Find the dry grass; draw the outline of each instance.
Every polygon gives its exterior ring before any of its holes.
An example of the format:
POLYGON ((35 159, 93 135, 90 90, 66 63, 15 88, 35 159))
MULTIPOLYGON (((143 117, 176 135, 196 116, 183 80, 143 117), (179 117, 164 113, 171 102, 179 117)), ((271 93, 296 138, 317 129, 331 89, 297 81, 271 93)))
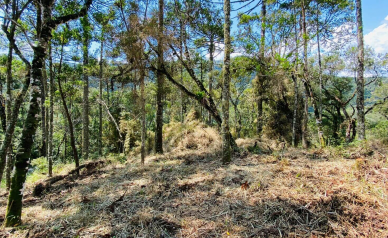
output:
MULTIPOLYGON (((388 237, 388 231, 388 174, 386 152, 369 154, 362 157, 362 161, 355 159, 346 159, 334 154, 343 152, 328 150, 303 151, 295 149, 287 149, 281 159, 276 155, 256 155, 244 152, 242 156, 235 157, 232 164, 224 167, 220 162, 220 153, 212 149, 184 149, 187 137, 177 143, 182 147, 162 156, 147 157, 145 166, 140 165, 138 159, 128 160, 126 164, 112 163, 100 169, 93 175, 65 180, 55 185, 51 191, 42 198, 33 198, 30 193, 25 197, 23 215, 24 226, 10 230, 3 231, 3 236, 16 237, 183 237, 189 238, 200 237, 388 237)), ((0 197, 1 215, 5 210, 5 197, 0 197)), ((31 191, 32 185, 27 189, 31 191)))

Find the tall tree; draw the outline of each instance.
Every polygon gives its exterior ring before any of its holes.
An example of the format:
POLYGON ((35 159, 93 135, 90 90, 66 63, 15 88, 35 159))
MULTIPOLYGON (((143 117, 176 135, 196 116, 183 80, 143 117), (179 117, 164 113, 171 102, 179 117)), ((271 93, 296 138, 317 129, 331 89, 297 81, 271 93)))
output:
POLYGON ((49 103, 50 101, 49 108, 48 131, 48 151, 47 155, 48 159, 48 169, 49 177, 52 177, 53 155, 53 143, 54 123, 54 97, 55 91, 53 69, 52 52, 52 45, 50 41, 49 48, 49 81, 50 79, 49 86, 49 103))
POLYGON ((230 66, 231 44, 231 37, 230 33, 231 27, 231 22, 230 15, 231 11, 230 0, 224 0, 224 14, 225 18, 224 27, 224 57, 223 76, 222 99, 222 110, 223 114, 222 127, 222 136, 223 140, 222 147, 223 154, 222 155, 222 160, 224 164, 231 162, 231 140, 229 130, 229 109, 230 87, 230 66))
POLYGON ((260 135, 262 131, 263 125, 263 92, 265 90, 263 87, 263 82, 265 79, 265 70, 264 66, 265 48, 266 26, 266 17, 267 11, 266 0, 262 0, 261 19, 261 34, 259 55, 260 59, 260 69, 259 73, 260 75, 255 79, 259 82, 257 82, 257 89, 258 93, 257 98, 257 106, 258 110, 257 119, 257 135, 260 135))
POLYGON ((362 9, 361 0, 356 0, 356 7, 357 29, 358 51, 357 79, 357 97, 356 101, 357 115, 357 125, 358 137, 361 141, 365 139, 365 124, 364 101, 364 41, 363 30, 362 9))
POLYGON ((82 113, 83 119, 83 141, 82 139, 83 144, 82 149, 83 159, 88 161, 89 153, 89 79, 88 75, 89 53, 89 47, 90 31, 91 31, 89 22, 88 15, 85 15, 81 20, 83 35, 82 39, 83 49, 83 87, 83 115, 82 113))
MULTIPOLYGON (((22 4, 20 9, 17 4, 17 1, 13 0, 12 3, 12 13, 7 12, 7 16, 4 18, 5 22, 2 26, 2 29, 6 36, 9 42, 9 45, 15 52, 23 62, 26 68, 25 79, 21 91, 17 95, 17 96, 14 100, 11 116, 8 116, 7 123, 7 127, 5 133, 5 137, 1 145, 0 150, 0 181, 1 181, 6 163, 6 157, 11 147, 12 141, 13 136, 19 113, 20 108, 24 100, 24 97, 27 92, 30 85, 31 70, 31 66, 30 62, 26 59, 19 49, 15 42, 15 34, 17 22, 25 9, 26 9, 31 2, 32 1, 28 1, 22 4)), ((7 72, 12 73, 12 61, 8 61, 7 64, 10 63, 10 65, 7 65, 7 72)), ((10 2, 8 2, 7 5, 9 9, 10 2)), ((8 104, 7 106, 9 107, 12 105, 8 104)))
MULTIPOLYGON (((157 73, 157 99, 156 104, 157 102, 156 122, 155 145, 155 152, 162 154, 163 152, 163 106, 164 84, 164 74, 159 71, 157 73)), ((158 28, 158 66, 157 66, 159 70, 161 69, 164 61, 163 57, 164 53, 163 48, 163 32, 164 24, 163 26, 164 14, 164 0, 159 0, 159 8, 158 19, 159 23, 158 28)))
MULTIPOLYGON (((13 173, 10 191, 9 193, 4 225, 7 227, 11 227, 21 223, 22 201, 28 165, 33 144, 33 138, 40 120, 39 116, 40 112, 40 100, 42 100, 42 92, 41 90, 43 62, 47 55, 47 46, 51 39, 52 30, 61 24, 80 17, 84 16, 92 3, 92 0, 86 0, 85 5, 79 11, 71 13, 67 15, 53 17, 53 10, 56 2, 52 0, 53 1, 39 1, 39 3, 35 5, 38 14, 37 15, 36 24, 37 34, 36 38, 39 39, 36 46, 33 47, 33 55, 31 71, 32 80, 31 85, 31 94, 27 114, 21 136, 15 160, 15 172, 13 173)), ((17 45, 13 42, 14 49, 16 50, 17 45)))

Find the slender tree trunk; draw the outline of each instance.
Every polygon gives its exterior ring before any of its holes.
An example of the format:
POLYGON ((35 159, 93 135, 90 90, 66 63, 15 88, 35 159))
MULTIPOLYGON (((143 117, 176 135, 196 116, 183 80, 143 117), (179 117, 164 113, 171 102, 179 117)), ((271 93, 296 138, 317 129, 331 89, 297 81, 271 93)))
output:
MULTIPOLYGON (((164 78, 163 74, 158 71, 157 76, 157 103, 156 122, 155 145, 155 152, 158 153, 163 154, 163 106, 164 84, 164 78)), ((164 4, 164 0, 159 0, 159 14, 158 19, 159 17, 158 36, 158 68, 161 69, 164 60, 163 59, 163 22, 164 4)))
POLYGON ((291 75, 294 83, 294 106, 293 115, 292 134, 292 146, 295 147, 297 146, 296 141, 296 130, 297 122, 298 102, 298 81, 297 77, 298 69, 299 54, 298 37, 297 22, 296 11, 295 14, 295 27, 294 25, 295 31, 295 43, 296 47, 295 56, 295 73, 291 75))
MULTIPOLYGON (((82 150, 83 158, 84 160, 88 160, 89 156, 89 79, 87 69, 89 62, 89 56, 88 52, 89 44, 89 30, 90 32, 89 26, 88 15, 83 16, 83 68, 84 66, 83 73, 84 86, 83 89, 83 143, 82 150)), ((74 153, 74 149, 73 147, 73 151, 74 153)), ((72 132, 69 133, 72 134, 72 132)))
MULTIPOLYGON (((213 87, 213 79, 214 61, 214 49, 215 51, 214 42, 214 37, 212 34, 210 38, 209 55, 209 59, 210 67, 209 72, 210 70, 209 77, 209 94, 212 95, 213 87)), ((210 125, 212 122, 212 118, 211 113, 209 113, 208 122, 210 125)))
POLYGON ((258 81, 258 85, 257 106, 258 110, 257 119, 257 135, 260 135, 262 131, 263 124, 262 120, 263 120, 262 116, 263 112, 263 103, 262 94, 264 90, 262 87, 263 87, 263 82, 265 79, 265 70, 263 66, 265 54, 265 47, 266 25, 266 0, 262 0, 262 4, 261 15, 262 19, 261 28, 261 35, 260 50, 260 54, 261 62, 259 75, 260 74, 257 79, 258 81))
POLYGON ((47 77, 45 61, 43 61, 42 78, 42 90, 41 111, 41 125, 42 139, 41 156, 42 156, 46 157, 47 153, 47 137, 46 118, 46 105, 45 105, 47 86, 47 77))
POLYGON ((48 125, 49 129, 48 140, 48 167, 49 177, 52 177, 53 173, 52 174, 53 158, 53 142, 54 122, 53 124, 54 116, 54 92, 55 94, 54 85, 53 65, 52 60, 52 47, 50 42, 49 47, 49 68, 50 76, 49 93, 50 91, 49 98, 50 103, 49 110, 49 116, 48 125))
POLYGON ((67 105, 65 96, 62 89, 61 80, 61 68, 63 56, 63 47, 64 49, 63 43, 61 47, 61 52, 60 63, 58 71, 58 87, 62 101, 63 106, 66 118, 67 118, 69 128, 70 136, 70 141, 72 149, 76 168, 79 166, 79 161, 78 154, 75 141, 74 130, 73 124, 69 110, 67 105))
POLYGON ((141 93, 140 97, 141 107, 141 128, 142 126, 141 133, 141 162, 144 166, 145 158, 145 153, 146 133, 146 121, 145 102, 145 84, 144 79, 145 81, 145 74, 143 66, 141 69, 140 76, 140 89, 141 93))
MULTIPOLYGON (((304 49, 303 53, 304 63, 303 71, 304 83, 306 86, 308 75, 308 67, 307 50, 308 39, 306 23, 306 17, 305 12, 306 8, 305 4, 305 0, 303 0, 302 5, 302 19, 303 43, 304 49)), ((308 125, 308 98, 309 96, 306 88, 305 92, 304 107, 303 123, 302 132, 302 144, 304 148, 308 147, 307 135, 308 125)))
POLYGON ((358 52, 357 80, 357 97, 356 101, 357 113, 357 125, 358 137, 361 141, 366 139, 365 134, 365 124, 364 101, 364 45, 363 26, 362 11, 361 0, 356 0, 356 4, 357 26, 358 52))
POLYGON ((306 93, 305 94, 304 99, 303 104, 304 102, 303 117, 302 134, 302 145, 305 149, 309 147, 308 136, 308 97, 306 93))
MULTIPOLYGON (((319 109, 319 115, 317 119, 316 117, 316 121, 318 130, 318 137, 321 148, 325 146, 324 136, 323 132, 322 121, 322 87, 323 89, 322 80, 322 64, 321 59, 320 40, 319 21, 319 14, 317 10, 317 37, 318 53, 319 76, 319 106, 318 111, 319 109)), ((318 9, 319 4, 317 2, 317 9, 318 9)))
POLYGON ((231 13, 230 4, 230 0, 224 0, 224 13, 225 17, 224 30, 224 42, 225 46, 224 55, 223 81, 222 96, 222 109, 223 113, 222 128, 222 136, 223 140, 222 149, 223 151, 222 160, 225 165, 231 161, 231 142, 229 126, 229 111, 230 77, 230 65, 231 43, 231 38, 230 34, 231 26, 230 11, 231 13))
POLYGON ((297 77, 294 75, 292 75, 292 76, 294 83, 294 105, 293 116, 292 133, 292 146, 295 147, 297 146, 296 141, 296 128, 297 120, 298 102, 298 86, 297 77))
MULTIPOLYGON (((103 79, 103 54, 104 44, 103 40, 101 40, 101 44, 100 61, 100 71, 99 90, 99 100, 103 101, 102 97, 103 79)), ((99 135, 98 139, 99 151, 99 156, 102 156, 102 132, 103 128, 102 121, 102 106, 103 105, 99 104, 99 135)))
MULTIPOLYGON (((183 58, 183 51, 184 33, 184 25, 182 20, 180 20, 180 57, 183 58)), ((185 109, 185 104, 184 95, 182 91, 180 91, 181 101, 181 123, 185 122, 184 121, 185 109)), ((183 66, 181 62, 180 67, 180 83, 183 84, 183 66)))

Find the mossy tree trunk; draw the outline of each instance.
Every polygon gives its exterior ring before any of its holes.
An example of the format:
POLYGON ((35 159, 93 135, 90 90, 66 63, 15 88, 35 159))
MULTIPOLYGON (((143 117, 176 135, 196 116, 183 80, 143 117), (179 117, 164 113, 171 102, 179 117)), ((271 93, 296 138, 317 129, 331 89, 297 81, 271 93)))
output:
MULTIPOLYGON (((15 172, 13 173, 10 191, 9 193, 4 225, 7 227, 15 226, 21 223, 22 203, 23 193, 32 147, 34 142, 34 138, 40 119, 40 103, 42 99, 42 93, 41 89, 42 85, 42 70, 47 53, 47 46, 52 37, 51 33, 57 26, 68 21, 85 15, 93 0, 87 0, 84 6, 78 13, 52 18, 52 13, 55 1, 43 1, 38 5, 36 7, 38 12, 42 13, 37 19, 37 40, 38 38, 37 45, 33 47, 34 56, 33 57, 31 71, 32 80, 31 89, 31 93, 27 115, 22 132, 19 145, 17 151, 15 161, 15 172)), ((19 55, 16 44, 15 45, 13 40, 13 47, 19 55)), ((17 118, 17 114, 12 116, 17 118)))
MULTIPOLYGON (((11 45, 12 44, 9 44, 8 55, 8 56, 6 64, 6 98, 5 102, 6 110, 6 125, 3 125, 3 130, 5 134, 6 132, 6 127, 11 124, 10 120, 12 116, 12 96, 11 92, 12 78, 12 71, 13 49, 11 45)), ((8 191, 10 189, 11 177, 11 172, 14 165, 14 160, 12 154, 12 141, 11 139, 11 143, 7 149, 6 162, 6 187, 8 191)))
POLYGON ((361 0, 356 0, 356 6, 357 28, 358 51, 357 80, 357 96, 356 100, 357 116, 357 127, 358 137, 361 141, 365 139, 365 123, 364 100, 364 43, 363 28, 362 11, 361 0))
MULTIPOLYGON (((20 16, 30 3, 30 2, 27 3, 19 9, 17 9, 17 5, 15 0, 13 0, 11 4, 12 12, 12 21, 10 21, 10 26, 8 23, 2 25, 2 29, 6 36, 9 42, 9 53, 12 49, 16 53, 23 62, 26 68, 26 72, 24 80, 21 91, 17 95, 14 101, 12 109, 10 101, 8 101, 7 108, 8 117, 7 120, 7 127, 5 133, 5 137, 1 145, 0 150, 0 181, 2 179, 6 163, 7 154, 11 154, 10 153, 10 149, 12 145, 12 140, 19 112, 21 106, 24 101, 24 97, 30 85, 31 69, 31 64, 23 55, 16 44, 14 39, 16 28, 16 23, 20 16)), ((10 94, 11 87, 12 67, 12 57, 7 60, 7 94, 10 94)), ((13 166, 13 158, 9 157, 8 164, 7 168, 13 166)), ((9 185, 11 180, 7 178, 8 182, 6 183, 9 185)), ((5 8, 9 8, 9 1, 5 8)), ((10 100, 10 97, 7 97, 7 100, 10 100)))

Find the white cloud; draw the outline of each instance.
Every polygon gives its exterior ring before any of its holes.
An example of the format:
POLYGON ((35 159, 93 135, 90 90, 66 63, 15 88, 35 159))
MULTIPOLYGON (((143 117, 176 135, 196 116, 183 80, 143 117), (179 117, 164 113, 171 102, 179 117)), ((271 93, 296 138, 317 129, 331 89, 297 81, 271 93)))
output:
MULTIPOLYGON (((375 49, 376 53, 388 53, 388 23, 385 22, 373 30, 369 33, 365 35, 364 40, 365 38, 365 44, 370 46, 375 49)), ((388 21, 388 15, 386 18, 385 16, 385 20, 388 21)))
MULTIPOLYGON (((218 61, 222 61, 224 58, 224 44, 222 43, 216 43, 215 45, 214 60, 218 61)), ((231 58, 232 58, 243 55, 241 52, 233 52, 235 53, 231 53, 231 58)), ((209 53, 208 52, 205 56, 208 60, 210 57, 209 53)))

